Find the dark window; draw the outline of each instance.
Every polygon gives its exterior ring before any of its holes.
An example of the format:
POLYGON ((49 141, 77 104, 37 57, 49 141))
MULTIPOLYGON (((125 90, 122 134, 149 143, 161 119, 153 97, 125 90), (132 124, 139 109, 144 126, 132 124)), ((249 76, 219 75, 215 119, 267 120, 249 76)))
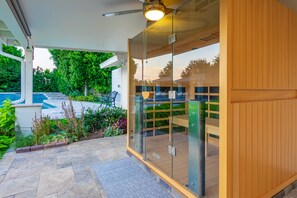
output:
POLYGON ((195 98, 195 100, 202 101, 208 101, 208 96, 206 96, 196 95, 195 98))
POLYGON ((219 93, 219 87, 218 86, 216 87, 210 87, 210 93, 219 93))
POLYGON ((213 102, 218 102, 219 100, 219 96, 210 96, 210 101, 213 102))
POLYGON ((195 93, 208 93, 208 87, 195 87, 195 93))

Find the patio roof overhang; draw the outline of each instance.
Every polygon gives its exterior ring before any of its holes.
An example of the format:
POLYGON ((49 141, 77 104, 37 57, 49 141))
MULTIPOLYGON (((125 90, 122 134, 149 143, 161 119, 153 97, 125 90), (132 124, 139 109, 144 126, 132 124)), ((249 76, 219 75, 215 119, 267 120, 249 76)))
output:
MULTIPOLYGON (((29 39, 34 47, 43 48, 69 49, 95 51, 114 52, 127 52, 127 39, 133 37, 143 30, 146 26, 146 21, 141 12, 131 14, 112 17, 106 17, 102 16, 103 13, 137 9, 142 9, 142 2, 139 0, 91 0, 87 2, 79 0, 49 0, 28 0, 24 1, 16 0, 0 0, 0 31, 2 26, 10 31, 10 36, 13 35, 13 39, 17 40, 23 48, 27 47, 26 35, 22 31, 15 18, 8 4, 18 4, 30 31, 31 35, 29 39)), ((185 0, 175 0, 173 5, 169 6, 175 9, 179 2, 183 2, 185 0)))
POLYGON ((123 66, 127 61, 127 53, 118 53, 116 54, 112 57, 100 64, 100 68, 109 68, 115 66, 123 66))
POLYGON ((27 47, 27 39, 13 14, 9 6, 5 0, 0 0, 0 41, 1 41, 6 45, 15 45, 20 46, 27 47))

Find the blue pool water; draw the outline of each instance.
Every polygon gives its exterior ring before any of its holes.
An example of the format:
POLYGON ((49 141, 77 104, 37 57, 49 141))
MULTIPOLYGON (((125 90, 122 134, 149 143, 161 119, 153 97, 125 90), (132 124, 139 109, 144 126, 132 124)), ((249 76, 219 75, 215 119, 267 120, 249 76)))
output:
MULTIPOLYGON (((44 103, 43 102, 43 100, 48 100, 48 99, 44 94, 40 93, 34 93, 33 96, 33 103, 42 103, 44 104, 42 105, 42 109, 45 109, 54 108, 54 106, 47 104, 44 103)), ((0 108, 2 103, 2 102, 8 98, 12 101, 20 99, 21 96, 20 93, 0 93, 0 108)))

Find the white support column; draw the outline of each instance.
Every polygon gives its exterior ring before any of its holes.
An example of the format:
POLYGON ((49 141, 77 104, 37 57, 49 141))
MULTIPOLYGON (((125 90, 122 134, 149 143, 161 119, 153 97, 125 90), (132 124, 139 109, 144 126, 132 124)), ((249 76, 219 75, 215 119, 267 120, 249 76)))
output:
POLYGON ((24 61, 21 64, 21 98, 22 102, 21 100, 22 103, 25 99, 26 95, 26 65, 24 61))
POLYGON ((25 104, 29 105, 33 103, 33 51, 30 49, 26 49, 25 52, 25 59, 26 63, 25 70, 25 74, 26 78, 25 79, 26 83, 25 90, 25 104))
POLYGON ((42 114, 42 104, 32 104, 33 102, 33 51, 26 48, 25 53, 25 64, 24 68, 24 72, 22 72, 25 77, 25 104, 19 104, 15 105, 16 117, 16 123, 19 127, 21 131, 24 135, 27 135, 32 134, 33 123, 34 117, 39 118, 42 114))

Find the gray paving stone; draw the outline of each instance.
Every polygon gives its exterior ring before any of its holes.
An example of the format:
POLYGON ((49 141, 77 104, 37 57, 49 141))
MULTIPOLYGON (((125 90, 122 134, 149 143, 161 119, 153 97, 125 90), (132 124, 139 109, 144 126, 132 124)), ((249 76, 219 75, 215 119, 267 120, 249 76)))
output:
POLYGON ((58 198, 58 193, 54 193, 50 195, 48 195, 42 198, 58 198))
POLYGON ((15 155, 17 155, 13 152, 10 152, 6 153, 0 161, 0 166, 10 166, 14 159, 15 159, 15 155))
POLYGON ((63 162, 59 164, 57 162, 57 169, 63 169, 61 168, 71 167, 72 166, 72 162, 71 161, 69 162, 63 162))
POLYGON ((72 164, 73 169, 75 172, 78 171, 82 171, 90 169, 94 163, 96 163, 100 161, 96 155, 92 157, 87 157, 84 159, 73 161, 72 164))
POLYGON ((86 169, 88 170, 78 171, 74 171, 75 180, 77 184, 95 184, 95 181, 92 173, 90 169, 86 169))
POLYGON ((115 148, 101 149, 96 152, 97 156, 99 157, 100 161, 110 161, 120 159, 127 157, 126 150, 124 147, 118 147, 120 148, 115 148))
POLYGON ((29 198, 36 197, 36 190, 31 190, 33 191, 29 191, 18 194, 13 197, 17 198, 29 198))
POLYGON ((18 168, 10 168, 7 173, 3 181, 7 181, 17 179, 26 177, 31 176, 39 176, 41 173, 48 172, 52 171, 57 169, 56 164, 54 164, 50 166, 36 166, 33 168, 24 167, 18 168))
MULTIPOLYGON (((19 154, 11 153, 6 154, 3 160, 0 160, 0 184, 0 197, 33 198, 37 197, 44 198, 61 198, 68 197, 93 198, 91 197, 107 198, 106 193, 93 168, 94 164, 108 162, 127 157, 125 143, 126 145, 126 135, 122 136, 91 140, 75 143, 62 147, 45 150, 19 154)), ((130 197, 141 196, 141 194, 135 194, 135 189, 131 187, 130 192, 132 193, 130 197)), ((123 180, 122 184, 116 187, 124 187, 128 181, 123 180)), ((114 167, 110 167, 106 170, 113 171, 114 167)), ((117 177, 109 181, 117 182, 117 177)), ((123 197, 120 192, 118 197, 123 197)))
POLYGON ((62 146, 64 147, 57 147, 49 149, 45 149, 44 152, 45 155, 48 155, 61 154, 68 152, 68 150, 66 146, 62 146))
POLYGON ((94 183, 91 184, 89 183, 87 184, 78 184, 77 188, 77 192, 80 198, 100 198, 103 196, 101 196, 96 184, 94 183))
POLYGON ((4 174, 2 175, 0 175, 0 184, 2 182, 5 176, 4 174))
POLYGON ((58 191, 58 196, 56 197, 61 198, 79 198, 79 194, 76 187, 71 187, 73 188, 64 189, 59 192, 58 191))
POLYGON ((5 165, 6 166, 3 165, 1 166, 0 167, 0 175, 5 175, 7 172, 9 168, 9 166, 5 165))
POLYGON ((78 192, 76 188, 69 188, 71 189, 67 189, 60 192, 58 192, 58 198, 79 198, 79 196, 78 192))
POLYGON ((30 177, 25 177, 20 179, 16 179, 4 182, 1 183, 0 188, 0 197, 11 196, 9 195, 14 195, 30 191, 36 190, 38 183, 39 177, 37 176, 28 176, 30 177))
POLYGON ((39 197, 43 197, 54 193, 63 191, 64 189, 68 189, 74 187, 75 185, 74 173, 71 167, 68 167, 63 169, 59 169, 54 171, 42 173, 40 175, 40 179, 37 192, 37 196, 39 197))
POLYGON ((56 164, 56 157, 54 156, 49 156, 51 157, 46 156, 42 156, 42 157, 31 159, 29 160, 27 164, 27 168, 33 168, 43 166, 55 166, 56 164))
POLYGON ((20 158, 18 159, 19 158, 15 159, 12 163, 10 168, 17 168, 26 167, 28 162, 28 159, 26 158, 20 158))
POLYGON ((17 159, 24 158, 30 159, 34 158, 38 158, 44 155, 44 150, 38 150, 40 151, 29 152, 16 154, 16 157, 17 159))
POLYGON ((57 164, 62 164, 76 162, 82 161, 84 160, 86 156, 81 153, 78 152, 74 153, 68 152, 70 153, 66 153, 62 155, 58 155, 57 158, 57 164))

